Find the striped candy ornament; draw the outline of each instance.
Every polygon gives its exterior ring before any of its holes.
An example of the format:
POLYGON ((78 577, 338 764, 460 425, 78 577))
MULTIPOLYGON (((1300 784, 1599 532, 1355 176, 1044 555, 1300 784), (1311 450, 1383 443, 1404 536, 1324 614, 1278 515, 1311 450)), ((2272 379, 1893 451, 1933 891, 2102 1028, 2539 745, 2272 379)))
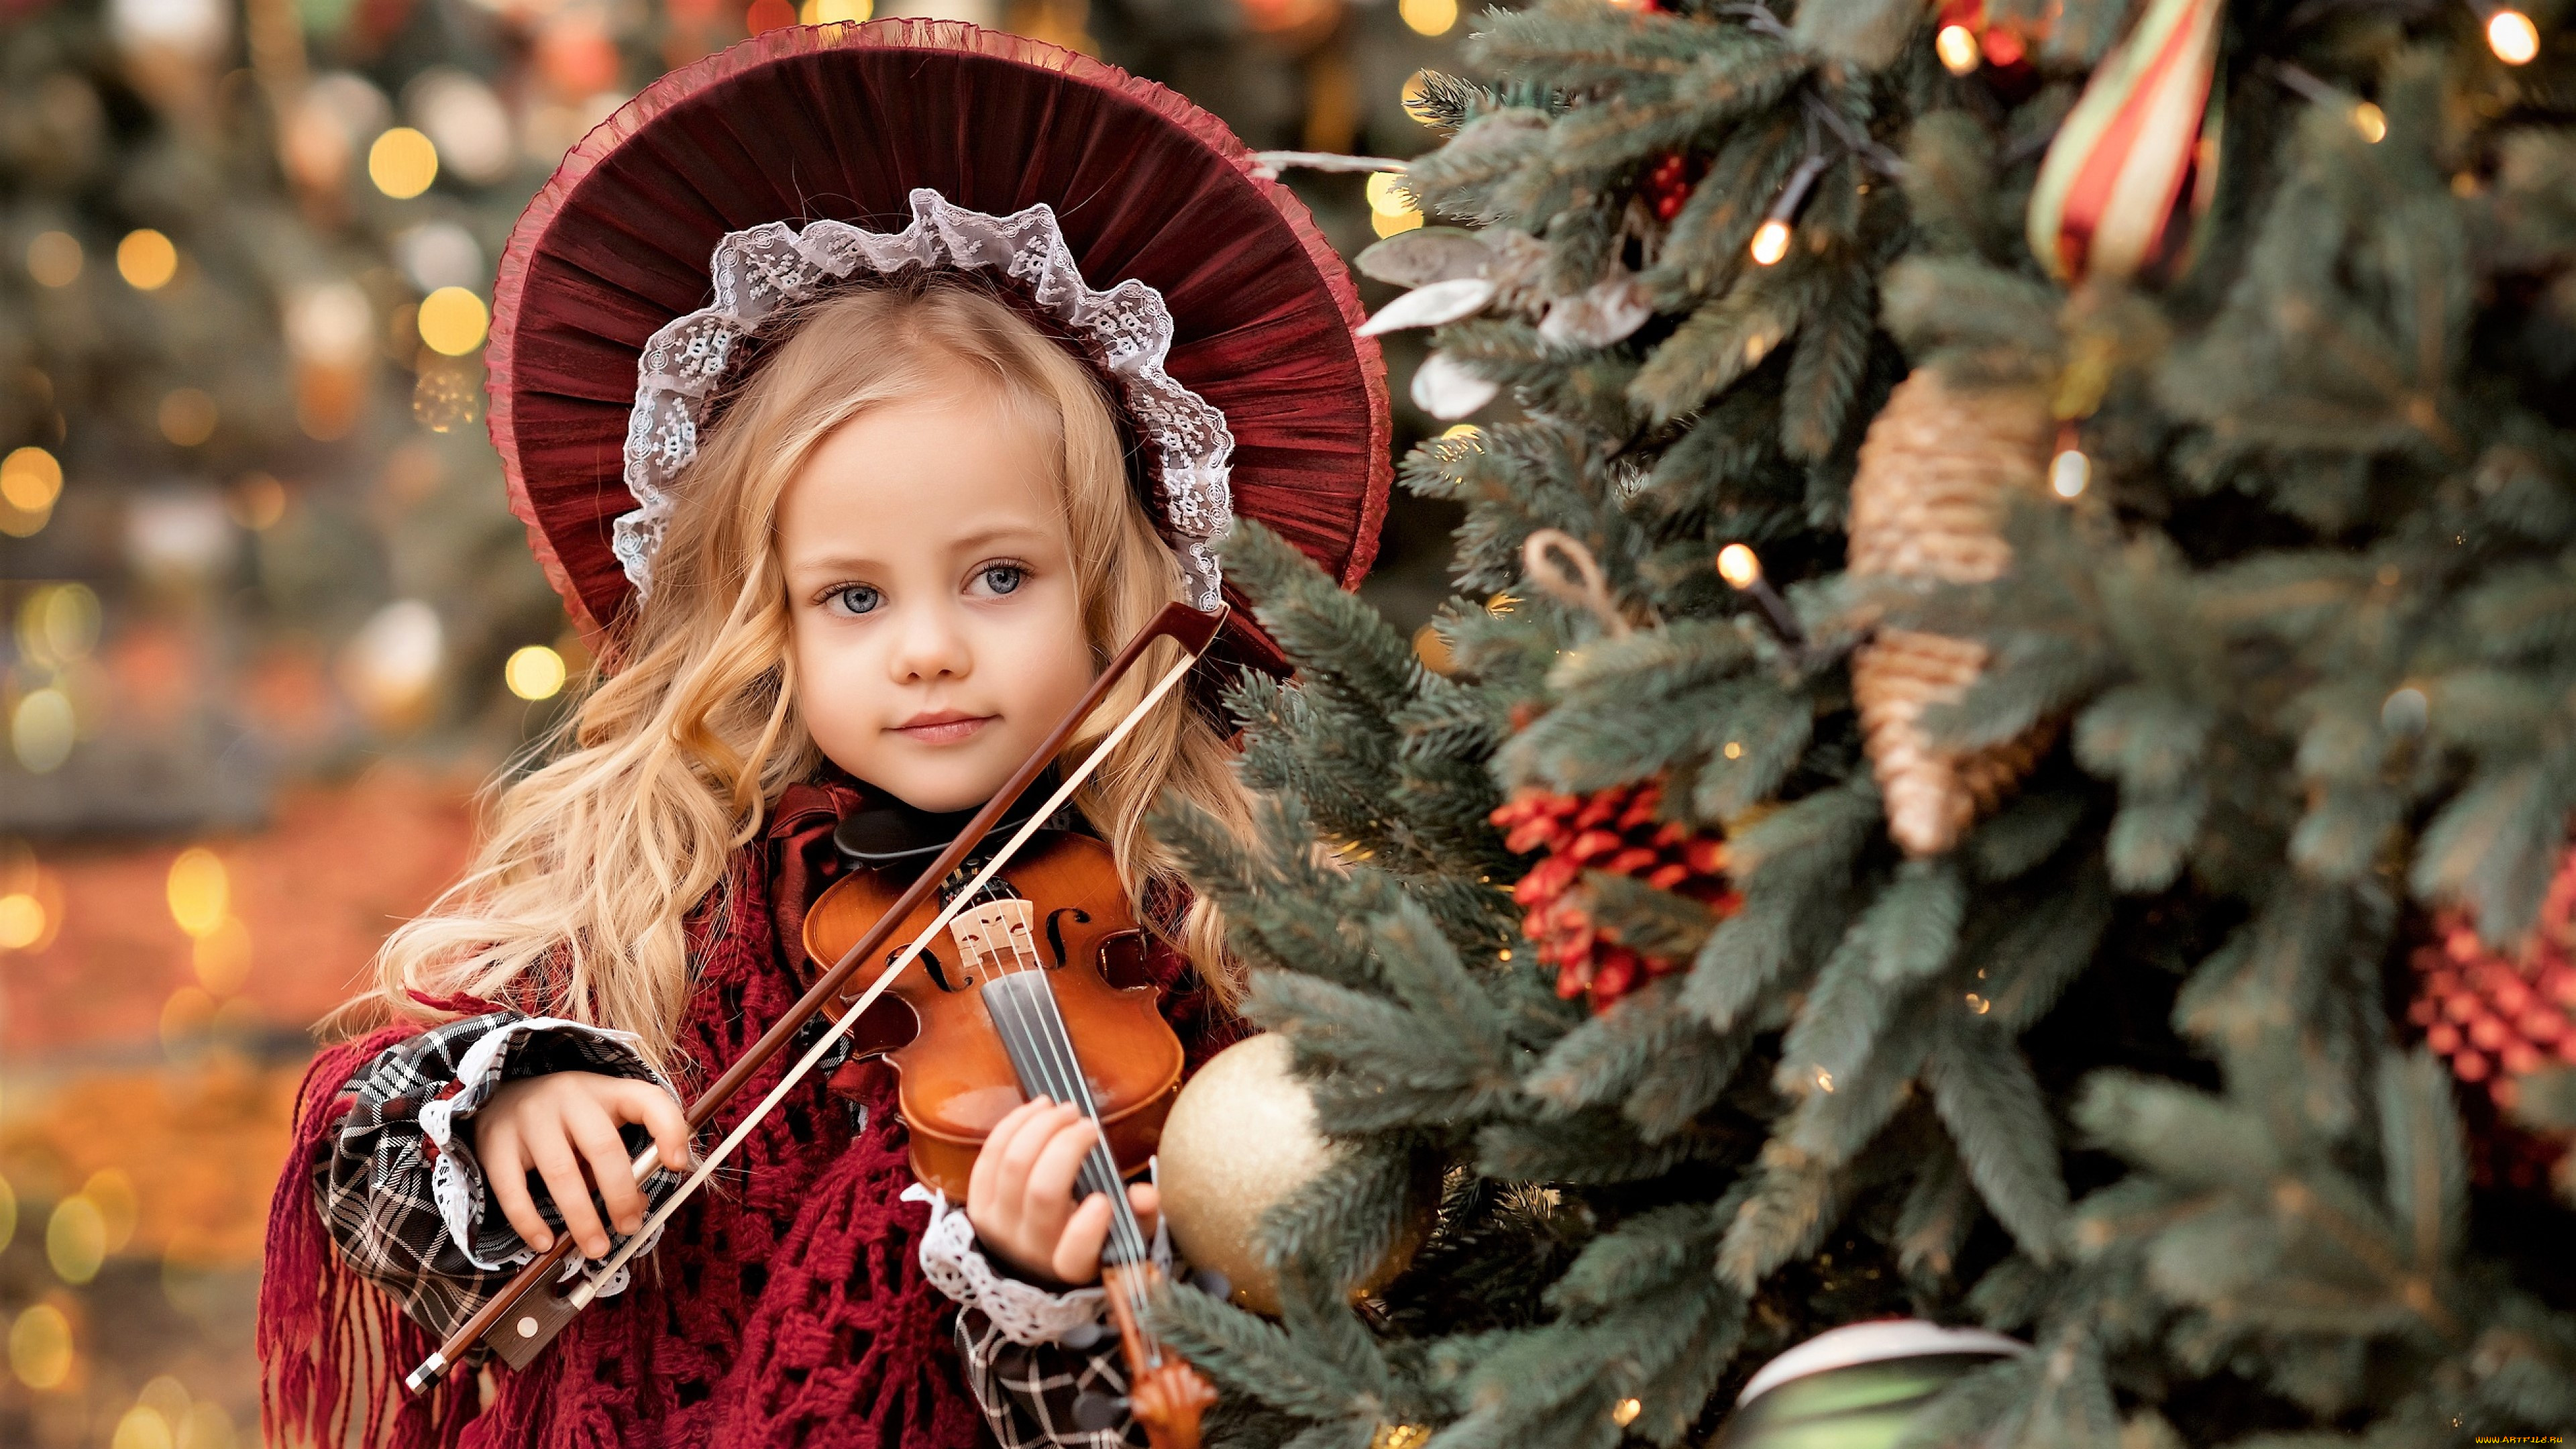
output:
POLYGON ((2126 278, 2160 263, 2179 260, 2174 216, 2188 186, 2190 217, 2204 215, 2215 184, 2218 127, 2216 111, 2210 104, 2224 0, 2151 0, 2135 30, 2102 62, 2046 153, 2028 210, 2028 244, 2052 274, 2069 283, 2093 275, 2126 278))

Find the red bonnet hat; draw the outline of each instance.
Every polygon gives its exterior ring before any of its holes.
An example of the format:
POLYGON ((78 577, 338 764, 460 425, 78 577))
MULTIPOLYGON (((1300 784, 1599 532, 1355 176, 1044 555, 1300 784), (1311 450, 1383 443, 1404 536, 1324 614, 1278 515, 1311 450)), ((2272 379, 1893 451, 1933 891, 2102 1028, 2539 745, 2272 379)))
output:
POLYGON ((1218 576, 1206 545, 1235 517, 1259 518, 1351 587, 1372 563, 1392 469, 1383 367, 1344 268, 1305 210, 1215 118, 1172 92, 1074 52, 953 22, 893 20, 774 30, 663 77, 577 144, 516 225, 500 265, 489 350, 490 430, 534 551, 578 624, 608 658, 637 589, 715 393, 758 362, 746 343, 769 310, 845 281, 920 267, 974 272, 1101 372, 1136 445, 1133 474, 1202 607, 1222 593, 1239 607, 1220 652, 1277 671, 1285 664, 1218 576))

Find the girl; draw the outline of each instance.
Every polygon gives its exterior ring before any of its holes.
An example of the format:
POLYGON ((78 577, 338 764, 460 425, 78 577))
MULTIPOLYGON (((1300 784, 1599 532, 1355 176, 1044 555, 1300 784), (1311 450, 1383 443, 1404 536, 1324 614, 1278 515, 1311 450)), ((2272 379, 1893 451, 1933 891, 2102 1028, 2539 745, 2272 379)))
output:
MULTIPOLYGON (((911 1184, 890 1072, 863 1060, 799 1088, 608 1292, 523 1371, 469 1366, 418 1400, 391 1385, 559 1232, 594 1260, 637 1227, 693 1150, 679 1107, 782 1015, 821 970, 798 949, 805 907, 849 865, 834 841, 934 845, 996 790, 1123 641, 1172 598, 1210 606, 1222 589, 1208 546, 1237 513, 1263 517, 1351 583, 1365 571, 1386 482, 1385 393, 1346 281, 1299 209, 1212 120, 1167 93, 1070 54, 949 24, 890 22, 774 32, 659 82, 576 149, 514 233, 495 294, 492 431, 534 544, 605 666, 538 768, 498 790, 467 876, 386 943, 366 1009, 388 1024, 316 1060, 274 1210, 260 1334, 275 1433, 490 1444, 1112 1445, 1128 1428, 1090 1411, 1123 1392, 1094 1287, 1109 1204, 1074 1205, 1073 1176, 1092 1129, 1052 1103, 1026 1103, 991 1134, 961 1212, 911 1184), (626 1162, 650 1141, 664 1170, 638 1190, 626 1162)), ((1219 925, 1143 825, 1167 794, 1239 827, 1248 813, 1212 709, 1176 694, 1106 760, 1076 803, 1158 938, 1151 965, 1194 1061, 1234 1033, 1219 925)), ((1142 695, 1141 671, 1093 715, 1068 764, 1142 695)), ((1226 643, 1238 661, 1276 668, 1277 652, 1247 626, 1226 643)), ((723 1133, 777 1077, 766 1073, 707 1129, 723 1133)))

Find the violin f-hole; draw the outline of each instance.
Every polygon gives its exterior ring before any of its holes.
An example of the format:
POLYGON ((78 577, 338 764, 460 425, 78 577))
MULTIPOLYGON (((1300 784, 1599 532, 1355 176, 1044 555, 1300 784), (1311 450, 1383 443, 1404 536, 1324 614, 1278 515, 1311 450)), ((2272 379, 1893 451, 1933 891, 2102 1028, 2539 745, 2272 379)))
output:
MULTIPOLYGON (((945 968, 934 950, 926 945, 917 953, 926 973, 935 985, 944 992, 957 992, 973 985, 974 979, 971 973, 961 972, 960 980, 953 985, 948 979, 945 968)), ((886 961, 889 966, 903 953, 900 949, 888 954, 886 961)))
POLYGON ((1060 968, 1066 964, 1068 957, 1062 927, 1062 918, 1070 915, 1076 925, 1090 924, 1092 918, 1087 911, 1077 906, 1065 906, 1051 912, 1046 916, 1045 928, 1054 967, 1060 968))

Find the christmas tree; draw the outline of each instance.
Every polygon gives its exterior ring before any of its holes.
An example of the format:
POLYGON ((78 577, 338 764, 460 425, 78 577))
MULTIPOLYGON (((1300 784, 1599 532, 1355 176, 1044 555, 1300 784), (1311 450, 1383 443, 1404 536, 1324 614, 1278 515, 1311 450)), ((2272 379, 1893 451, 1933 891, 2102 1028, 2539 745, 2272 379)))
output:
POLYGON ((1849 0, 1542 4, 1483 17, 1462 78, 1422 92, 1449 139, 1403 174, 1435 224, 1382 242, 1360 265, 1409 289, 1373 325, 1436 327, 1412 394, 1432 414, 1482 423, 1412 451, 1404 485, 1467 509, 1437 648, 1416 647, 1254 528, 1227 559, 1302 673, 1235 688, 1262 828, 1249 849, 1186 815, 1166 818, 1254 971, 1250 1012, 1290 1041, 1339 1165, 1271 1210, 1260 1237, 1287 1289, 1279 1322, 1176 1294, 1159 1318, 1226 1390, 1234 1442, 1387 1449, 1705 1443, 1762 1361, 1834 1324, 1905 1314, 2007 1331, 2033 1347, 1969 1376, 1911 1424, 1910 1445, 2451 1444, 2576 1422, 2576 1287, 2567 1274, 2571 876, 2561 871, 2576 794, 2576 391, 2576 43, 2495 6, 2271 0, 1849 0), (1429 1213, 1432 1235, 1402 1275, 1350 1301, 1429 1213))

